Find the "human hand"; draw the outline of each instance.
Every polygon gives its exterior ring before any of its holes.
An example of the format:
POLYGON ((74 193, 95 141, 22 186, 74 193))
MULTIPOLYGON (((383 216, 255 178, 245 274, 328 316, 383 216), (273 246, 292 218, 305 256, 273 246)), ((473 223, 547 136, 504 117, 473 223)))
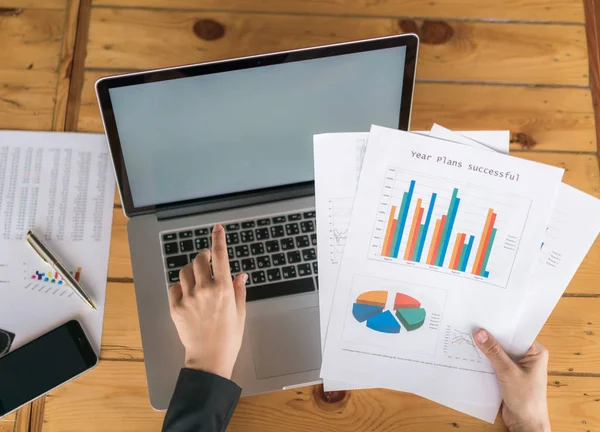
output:
POLYGON ((248 275, 240 272, 232 283, 224 228, 218 224, 213 227, 212 240, 212 259, 213 277, 210 270, 211 251, 207 249, 202 250, 191 263, 180 270, 180 281, 169 288, 170 313, 185 349, 185 367, 209 372, 230 379, 241 346, 245 323, 246 311, 246 283, 248 275))
POLYGON ((490 361, 495 370, 502 391, 503 401, 502 416, 505 424, 511 432, 547 431, 551 430, 547 404, 547 370, 549 354, 547 349, 536 340, 529 350, 521 360, 514 362, 505 352, 494 337, 481 328, 475 333, 474 338, 478 347, 490 361))

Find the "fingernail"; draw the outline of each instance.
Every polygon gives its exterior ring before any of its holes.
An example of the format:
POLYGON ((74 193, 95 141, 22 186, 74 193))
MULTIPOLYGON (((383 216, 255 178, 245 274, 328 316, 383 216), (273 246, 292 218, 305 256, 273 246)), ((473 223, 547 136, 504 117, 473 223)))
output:
POLYGON ((242 279, 244 283, 247 282, 248 278, 248 274, 246 273, 245 272, 242 276, 242 279))
POLYGON ((223 226, 220 224, 215 224, 213 228, 213 229, 214 232, 218 232, 222 230, 223 230, 223 226))
POLYGON ((488 335, 486 331, 482 329, 481 329, 475 333, 475 338, 477 343, 481 344, 485 344, 488 340, 488 335))

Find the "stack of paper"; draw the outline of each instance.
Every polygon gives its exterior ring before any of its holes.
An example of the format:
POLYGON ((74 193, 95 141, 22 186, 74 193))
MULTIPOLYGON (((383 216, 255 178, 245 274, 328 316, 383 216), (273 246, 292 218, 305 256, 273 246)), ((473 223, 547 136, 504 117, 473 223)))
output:
POLYGON ((114 193, 114 177, 104 134, 95 134, 0 131, 0 259, 0 330, 14 336, 12 351, 71 319, 78 320, 82 325, 96 353, 100 353, 114 193), (97 310, 93 310, 77 296, 61 277, 30 248, 25 239, 27 232, 30 228, 46 244, 81 284, 96 305, 97 310))
POLYGON ((378 387, 414 393, 489 422, 493 422, 502 400, 493 368, 474 343, 472 333, 481 327, 491 332, 512 356, 519 357, 528 350, 600 231, 600 201, 562 183, 563 169, 508 156, 509 131, 453 132, 435 124, 430 132, 405 132, 374 126, 369 133, 322 134, 314 137, 315 172, 323 361, 321 373, 326 391, 378 387))

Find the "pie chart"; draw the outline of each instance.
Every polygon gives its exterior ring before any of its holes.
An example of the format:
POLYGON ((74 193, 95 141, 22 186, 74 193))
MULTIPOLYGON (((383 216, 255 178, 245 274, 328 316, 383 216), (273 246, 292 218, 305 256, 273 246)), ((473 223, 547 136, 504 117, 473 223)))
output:
POLYGON ((396 293, 394 299, 393 308, 394 312, 385 309, 388 298, 389 292, 380 290, 364 292, 358 296, 352 308, 352 313, 355 319, 361 323, 366 322, 366 327, 374 331, 382 333, 400 333, 402 328, 409 332, 419 329, 424 323, 427 315, 425 309, 421 307, 421 303, 416 299, 403 293, 396 293))

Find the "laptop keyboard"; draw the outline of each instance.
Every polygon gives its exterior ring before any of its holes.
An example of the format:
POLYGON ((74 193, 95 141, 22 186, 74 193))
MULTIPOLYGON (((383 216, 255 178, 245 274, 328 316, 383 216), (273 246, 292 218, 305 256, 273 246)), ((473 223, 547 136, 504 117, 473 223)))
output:
MULTIPOLYGON (((223 223, 226 234, 230 267, 233 276, 245 271, 249 276, 247 284, 247 301, 252 301, 314 291, 318 288, 318 269, 316 249, 316 223, 314 210, 304 210, 271 216, 231 221, 223 223)), ((178 282, 180 269, 192 261, 201 249, 210 248, 212 225, 194 227, 160 233, 161 245, 168 285, 178 282)))

